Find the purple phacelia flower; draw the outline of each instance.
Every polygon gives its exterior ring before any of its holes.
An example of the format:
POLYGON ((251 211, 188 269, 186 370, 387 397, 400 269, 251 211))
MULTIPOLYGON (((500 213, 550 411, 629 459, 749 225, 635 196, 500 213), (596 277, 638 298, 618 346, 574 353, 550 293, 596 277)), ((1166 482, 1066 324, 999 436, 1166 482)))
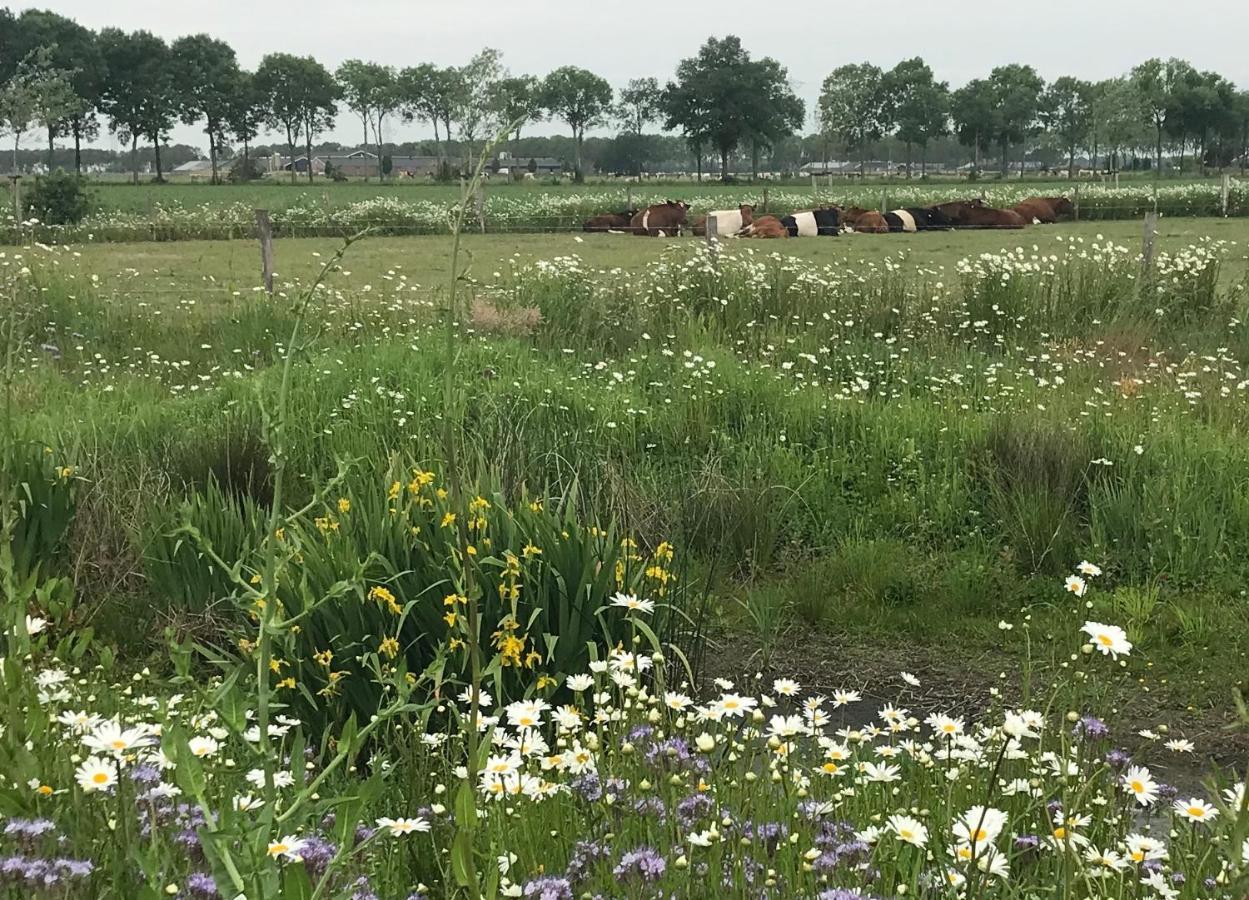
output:
POLYGON ((628 882, 639 878, 643 882, 652 883, 659 880, 665 873, 667 864, 665 859, 651 848, 641 847, 623 855, 620 861, 613 870, 615 877, 622 882, 628 882))

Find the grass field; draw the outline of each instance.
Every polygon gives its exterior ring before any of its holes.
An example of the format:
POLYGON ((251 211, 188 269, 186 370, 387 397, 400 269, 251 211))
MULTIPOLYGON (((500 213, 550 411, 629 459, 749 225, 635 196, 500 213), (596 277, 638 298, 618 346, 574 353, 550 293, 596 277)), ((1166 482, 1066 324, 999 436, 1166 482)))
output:
MULTIPOLYGON (((1249 220, 1162 219, 1155 258, 1143 267, 1137 222, 1082 223, 1025 230, 724 243, 608 235, 465 235, 452 307, 452 237, 368 237, 347 249, 328 237, 276 241, 277 294, 258 290, 258 248, 250 240, 29 246, 0 255, 6 319, 0 573, 6 622, 0 731, 0 810, 58 823, 57 856, 94 862, 56 870, 69 896, 383 896, 487 895, 753 897, 766 881, 788 896, 953 895, 1134 897, 1155 868, 1188 899, 1238 896, 1249 883, 1246 800, 1226 780, 1210 791, 1201 776, 1242 778, 1246 745, 1234 699, 1249 678, 1249 478, 1249 220)), ((53 838, 24 823, 2 852, 50 855, 53 838)))

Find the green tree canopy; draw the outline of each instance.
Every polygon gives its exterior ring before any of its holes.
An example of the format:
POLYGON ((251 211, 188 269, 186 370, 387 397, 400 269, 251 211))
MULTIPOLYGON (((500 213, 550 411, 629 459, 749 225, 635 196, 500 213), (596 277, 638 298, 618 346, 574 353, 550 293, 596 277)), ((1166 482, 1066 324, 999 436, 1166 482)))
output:
POLYGON ((572 66, 565 66, 553 71, 543 80, 540 93, 542 106, 554 117, 566 122, 572 131, 575 144, 575 179, 580 182, 584 177, 581 159, 582 146, 586 129, 603 123, 611 110, 613 94, 610 84, 599 76, 585 69, 572 66))
POLYGON ((228 44, 204 34, 181 37, 171 45, 174 87, 180 103, 182 121, 189 125, 203 120, 208 139, 213 183, 218 181, 217 161, 220 149, 226 142, 234 95, 239 88, 239 69, 234 51, 228 44))
POLYGON ((907 178, 911 173, 912 145, 918 145, 924 152, 932 140, 949 132, 950 94, 948 84, 936 80, 930 67, 919 56, 900 62, 884 76, 883 87, 888 99, 887 105, 892 109, 897 136, 906 145, 907 159, 907 178))

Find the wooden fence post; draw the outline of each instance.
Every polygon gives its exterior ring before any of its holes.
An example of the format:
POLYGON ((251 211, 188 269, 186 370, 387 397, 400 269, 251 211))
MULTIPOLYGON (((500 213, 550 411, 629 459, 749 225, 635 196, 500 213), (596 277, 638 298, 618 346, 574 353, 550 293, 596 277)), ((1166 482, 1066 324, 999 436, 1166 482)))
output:
POLYGON ((1078 222, 1080 215, 1080 185, 1076 183, 1073 194, 1073 221, 1078 222))
POLYGON ((761 211, 765 214, 768 214, 769 204, 769 192, 767 187, 763 188, 762 207, 761 211))
POLYGON ((274 290, 273 279, 272 226, 268 210, 262 209, 255 209, 256 231, 260 246, 263 286, 267 293, 272 294, 274 290))
POLYGON ((887 187, 886 189, 882 189, 880 205, 880 211, 882 215, 889 212, 888 205, 888 198, 887 187))
POLYGON ((631 186, 626 186, 626 210, 632 210, 635 208, 633 204, 633 194, 631 186))
POLYGON ((1158 184, 1156 179, 1152 186, 1152 209, 1154 213, 1158 213, 1158 184))
POLYGON ((1155 249, 1155 244, 1158 214, 1154 212, 1145 214, 1142 241, 1142 273, 1143 279, 1147 278, 1152 274, 1155 249))
POLYGON ((1230 185, 1230 174, 1224 173, 1221 179, 1221 214, 1225 219, 1229 213, 1230 185))
POLYGON ((21 205, 20 174, 15 172, 10 177, 12 188, 14 215, 15 220, 20 223, 23 219, 21 205))
POLYGON ((484 193, 484 187, 481 181, 479 180, 476 187, 475 196, 475 203, 476 213, 479 221, 480 233, 486 234, 485 200, 484 193))
POLYGON ((818 190, 816 176, 813 171, 811 177, 811 185, 813 200, 818 197, 818 190))

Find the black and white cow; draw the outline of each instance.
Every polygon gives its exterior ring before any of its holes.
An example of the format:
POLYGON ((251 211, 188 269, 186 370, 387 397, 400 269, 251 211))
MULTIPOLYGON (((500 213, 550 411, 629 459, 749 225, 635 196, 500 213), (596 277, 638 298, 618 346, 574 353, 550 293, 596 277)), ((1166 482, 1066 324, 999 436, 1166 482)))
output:
POLYGON ((884 213, 884 217, 890 233, 913 233, 926 230, 947 229, 952 227, 952 221, 938 209, 934 208, 903 208, 884 213))
POLYGON ((792 237, 836 236, 840 230, 840 210, 835 207, 794 213, 780 218, 781 223, 792 237))

